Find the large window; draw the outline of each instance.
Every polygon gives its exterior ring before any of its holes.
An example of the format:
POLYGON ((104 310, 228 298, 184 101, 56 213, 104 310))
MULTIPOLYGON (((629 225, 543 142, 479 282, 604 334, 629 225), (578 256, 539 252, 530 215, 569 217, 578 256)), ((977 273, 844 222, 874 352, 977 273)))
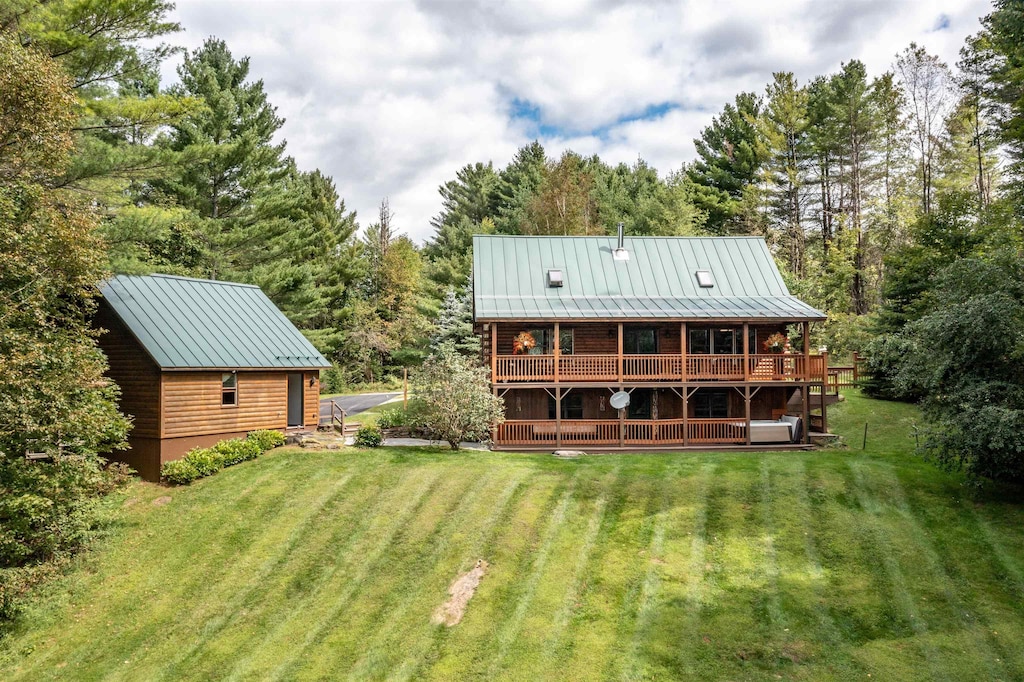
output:
MULTIPOLYGON (((529 354, 552 354, 554 347, 554 336, 553 329, 533 329, 528 331, 535 341, 535 347, 529 350, 529 354)), ((560 329, 559 337, 560 353, 566 355, 571 355, 574 350, 574 336, 572 328, 568 329, 560 329)))
POLYGON ((222 373, 222 406, 233 406, 237 405, 237 375, 234 373, 222 373))
POLYGON ((742 331, 735 329, 716 329, 698 328, 689 330, 689 352, 693 354, 735 354, 743 352, 742 339, 742 331))
POLYGON ((657 337, 656 330, 652 328, 624 329, 623 334, 623 350, 624 354, 653 354, 657 353, 657 337))
POLYGON ((729 395, 727 391, 700 391, 693 396, 694 408, 694 416, 697 418, 728 418, 729 395))
POLYGON ((627 417, 631 419, 652 419, 652 389, 634 389, 630 395, 630 403, 627 409, 627 417))
MULTIPOLYGON (((561 402, 561 419, 583 419, 583 395, 580 393, 571 393, 562 397, 561 402)), ((554 420, 556 417, 556 402, 553 397, 549 397, 549 419, 554 420)))

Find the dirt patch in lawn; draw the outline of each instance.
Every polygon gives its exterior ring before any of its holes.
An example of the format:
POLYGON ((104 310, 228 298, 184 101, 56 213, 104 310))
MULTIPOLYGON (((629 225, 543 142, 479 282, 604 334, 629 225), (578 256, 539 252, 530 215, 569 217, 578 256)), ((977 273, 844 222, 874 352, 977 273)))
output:
POLYGON ((155 506, 162 506, 168 504, 172 500, 172 496, 161 496, 153 500, 152 505, 155 506))
POLYGON ((434 624, 442 624, 450 627, 459 623, 463 617, 467 604, 474 594, 488 566, 487 562, 481 559, 477 561, 474 568, 458 577, 451 585, 448 590, 450 597, 447 601, 436 609, 431 619, 434 624))

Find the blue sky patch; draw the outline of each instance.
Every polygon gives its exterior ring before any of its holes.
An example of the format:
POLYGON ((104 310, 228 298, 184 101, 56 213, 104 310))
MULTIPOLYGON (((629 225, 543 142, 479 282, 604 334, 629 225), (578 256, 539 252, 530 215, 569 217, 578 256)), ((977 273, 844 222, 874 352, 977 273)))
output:
POLYGON ((559 126, 545 123, 543 112, 539 106, 528 100, 512 97, 509 114, 513 120, 527 123, 527 133, 533 136, 549 138, 564 138, 576 136, 592 136, 602 140, 607 140, 611 130, 621 125, 635 121, 654 120, 662 117, 672 110, 679 109, 681 105, 671 102, 665 102, 649 105, 641 111, 624 115, 607 124, 589 129, 579 129, 568 126, 559 126))
POLYGON ((932 29, 932 32, 935 32, 949 29, 951 25, 951 19, 949 15, 945 14, 940 14, 935 23, 932 29))

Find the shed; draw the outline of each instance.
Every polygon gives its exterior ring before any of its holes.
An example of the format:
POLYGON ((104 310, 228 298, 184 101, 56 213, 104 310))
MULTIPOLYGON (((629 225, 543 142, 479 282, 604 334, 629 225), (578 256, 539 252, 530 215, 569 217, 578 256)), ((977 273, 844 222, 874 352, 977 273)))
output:
POLYGON ((167 275, 132 276, 119 275, 101 285, 102 298, 94 322, 102 331, 98 344, 109 360, 108 376, 121 388, 120 410, 134 419, 128 451, 111 453, 109 457, 127 462, 148 480, 158 480, 162 463, 182 457, 188 450, 261 429, 315 428, 319 420, 319 371, 331 365, 257 286, 167 275))

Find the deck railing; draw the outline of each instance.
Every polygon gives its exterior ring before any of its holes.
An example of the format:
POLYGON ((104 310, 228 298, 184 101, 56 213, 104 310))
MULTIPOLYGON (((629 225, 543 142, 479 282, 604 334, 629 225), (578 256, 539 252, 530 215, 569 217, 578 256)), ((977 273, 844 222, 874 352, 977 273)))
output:
POLYGON ((779 381, 823 381, 826 374, 839 386, 852 385, 845 373, 835 376, 832 368, 827 368, 826 356, 810 355, 808 364, 802 354, 752 354, 746 357, 740 354, 690 354, 685 357, 685 374, 683 370, 684 358, 681 354, 638 354, 621 356, 621 377, 618 356, 614 354, 572 354, 559 356, 556 378, 555 355, 499 355, 495 357, 494 382, 549 382, 662 381, 749 381, 756 382, 779 381))
MULTIPOLYGON (((561 420, 561 446, 566 447, 598 446, 603 447, 676 445, 746 444, 746 427, 743 419, 700 419, 692 418, 687 420, 677 419, 649 420, 628 419, 621 422, 617 419, 587 420, 561 420)), ((495 444, 503 446, 556 446, 558 442, 558 423, 553 420, 507 420, 496 429, 495 444)))

